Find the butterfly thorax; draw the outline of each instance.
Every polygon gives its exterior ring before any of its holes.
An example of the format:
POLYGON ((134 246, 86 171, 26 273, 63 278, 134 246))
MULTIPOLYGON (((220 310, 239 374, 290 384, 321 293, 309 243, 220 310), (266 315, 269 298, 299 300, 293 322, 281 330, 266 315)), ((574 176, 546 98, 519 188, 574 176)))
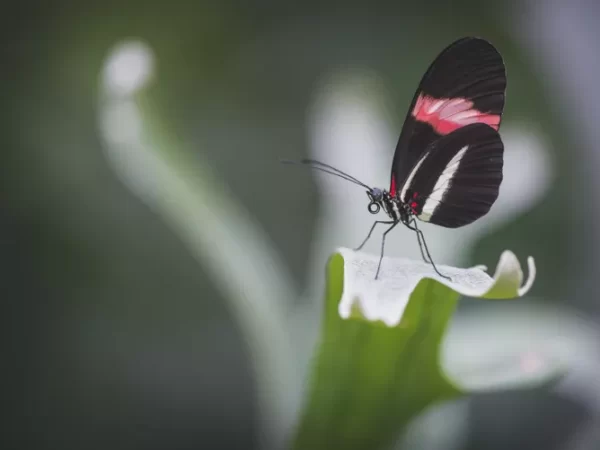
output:
POLYGON ((394 223, 401 221, 407 224, 411 214, 410 208, 400 200, 398 196, 392 196, 388 191, 374 188, 370 192, 368 191, 367 193, 371 201, 368 206, 368 210, 373 214, 378 213, 382 208, 394 223))

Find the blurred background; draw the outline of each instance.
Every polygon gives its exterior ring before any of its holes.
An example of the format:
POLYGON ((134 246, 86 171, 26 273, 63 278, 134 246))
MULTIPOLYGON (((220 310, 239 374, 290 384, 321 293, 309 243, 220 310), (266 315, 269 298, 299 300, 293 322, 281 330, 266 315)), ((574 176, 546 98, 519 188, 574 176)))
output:
MULTIPOLYGON (((349 183, 298 168, 278 165, 278 158, 314 157, 328 162, 372 185, 387 187, 393 149, 414 91, 429 63, 446 45, 467 34, 487 38, 502 52, 508 71, 508 92, 502 130, 506 148, 505 181, 491 215, 459 231, 422 226, 436 262, 463 265, 487 264, 493 270, 502 250, 511 248, 523 262, 528 255, 535 256, 539 274, 531 294, 517 302, 496 304, 464 299, 455 318, 451 336, 476 330, 498 346, 506 336, 549 343, 568 357, 573 371, 556 389, 481 395, 428 413, 416 422, 398 449, 600 449, 600 374, 598 276, 600 269, 600 182, 595 169, 600 166, 600 90, 597 83, 600 4, 590 1, 482 1, 278 2, 265 0, 192 2, 56 0, 52 2, 18 2, 6 7, 1 32, 0 217, 0 279, 4 304, 2 383, 4 414, 1 449, 128 449, 267 448, 287 434, 298 410, 308 362, 318 336, 326 258, 339 246, 353 247, 360 243, 372 222, 364 192, 349 183)), ((387 255, 418 257, 415 235, 400 230, 388 242, 387 255)), ((448 347, 447 354, 464 351, 460 346, 448 347)), ((367 250, 377 252, 377 238, 367 250)), ((479 341, 475 331, 467 341, 479 341)))

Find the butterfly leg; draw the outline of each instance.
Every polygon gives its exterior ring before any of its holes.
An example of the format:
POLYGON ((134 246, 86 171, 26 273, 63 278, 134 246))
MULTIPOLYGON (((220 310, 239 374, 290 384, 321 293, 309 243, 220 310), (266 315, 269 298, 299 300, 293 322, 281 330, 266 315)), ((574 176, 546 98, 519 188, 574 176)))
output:
POLYGON ((369 239, 371 237, 372 233, 377 225, 380 224, 392 224, 395 222, 391 221, 375 221, 370 230, 367 236, 362 243, 358 247, 353 250, 356 251, 360 251, 369 239))
POLYGON ((416 232, 419 246, 420 250, 423 260, 427 263, 433 264, 432 258, 426 245, 424 236, 421 230, 419 229, 415 218, 413 217, 409 223, 413 225, 407 227, 416 232))
POLYGON ((452 281, 450 277, 442 274, 437 268, 431 256, 426 243, 424 236, 420 230, 419 230, 415 219, 413 217, 411 222, 405 224, 408 228, 416 232, 422 256, 426 263, 430 263, 433 267, 435 272, 440 276, 450 281, 452 281), (425 258, 425 254, 426 254, 429 259, 429 261, 425 258), (421 247, 421 239, 423 244, 421 247), (425 249, 425 253, 423 253, 423 249, 425 249))
POLYGON ((381 249, 380 258, 377 270, 375 277, 376 280, 378 277, 381 265, 384 254, 384 249, 386 236, 391 230, 397 226, 399 222, 395 221, 397 222, 381 222, 384 223, 392 223, 391 227, 386 230, 383 234, 382 238, 381 249))

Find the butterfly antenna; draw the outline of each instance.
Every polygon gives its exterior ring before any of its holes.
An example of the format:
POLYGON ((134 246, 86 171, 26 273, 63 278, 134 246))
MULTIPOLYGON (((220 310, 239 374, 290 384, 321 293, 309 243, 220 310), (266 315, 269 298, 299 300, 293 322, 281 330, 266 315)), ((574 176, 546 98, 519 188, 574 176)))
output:
POLYGON ((334 167, 324 163, 314 160, 309 159, 305 159, 298 161, 286 160, 284 159, 279 161, 284 164, 301 165, 307 166, 313 169, 317 170, 336 176, 345 180, 361 186, 369 190, 369 192, 372 188, 350 175, 334 167))
POLYGON ((324 167, 330 170, 334 171, 343 175, 353 180, 358 183, 362 183, 359 180, 352 176, 332 166, 322 162, 316 160, 308 159, 303 159, 302 162, 309 165, 316 166, 324 167))

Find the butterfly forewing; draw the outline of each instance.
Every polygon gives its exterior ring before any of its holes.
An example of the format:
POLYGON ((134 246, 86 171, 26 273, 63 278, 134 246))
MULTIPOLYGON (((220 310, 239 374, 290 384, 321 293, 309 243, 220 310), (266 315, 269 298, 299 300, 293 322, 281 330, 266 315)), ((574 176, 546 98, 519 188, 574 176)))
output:
POLYGON ((486 124, 496 130, 499 128, 505 100, 506 78, 505 68, 501 55, 490 43, 482 39, 469 37, 456 41, 444 50, 433 62, 423 77, 411 104, 396 148, 392 168, 390 194, 396 195, 432 143, 441 138, 468 125, 476 123, 486 124))
POLYGON ((485 124, 478 123, 465 126, 440 138, 430 145, 409 173, 405 184, 400 187, 399 192, 400 200, 408 205, 419 219, 449 228, 454 228, 469 224, 487 213, 498 196, 500 185, 502 181, 503 155, 503 144, 497 131, 485 124))

